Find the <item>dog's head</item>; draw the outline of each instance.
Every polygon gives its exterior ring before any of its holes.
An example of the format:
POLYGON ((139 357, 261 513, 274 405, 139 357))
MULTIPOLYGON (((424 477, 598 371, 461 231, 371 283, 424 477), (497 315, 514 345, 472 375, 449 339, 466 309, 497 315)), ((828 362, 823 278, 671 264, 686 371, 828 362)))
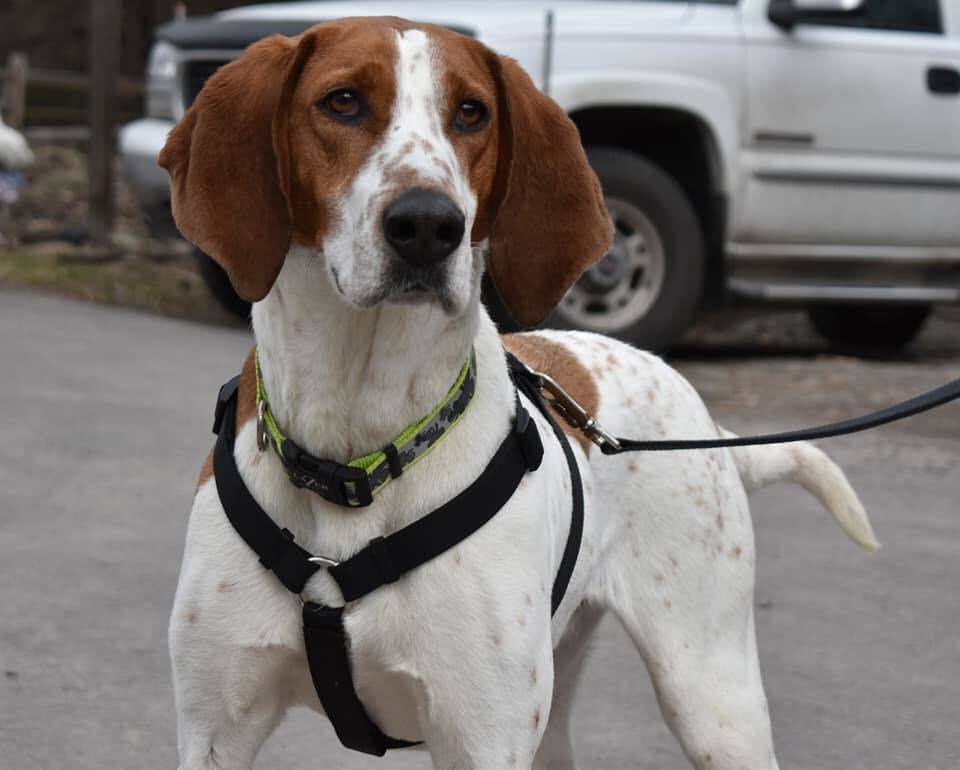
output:
POLYGON ((255 302, 268 294, 292 243, 322 253, 330 279, 345 300, 361 308, 384 302, 439 302, 450 315, 461 313, 475 292, 479 275, 472 246, 488 241, 491 274, 514 318, 528 326, 542 321, 574 281, 608 248, 612 231, 597 179, 588 165, 575 126, 556 104, 541 94, 515 61, 497 55, 478 42, 444 29, 387 18, 361 18, 320 24, 296 38, 277 36, 259 42, 214 74, 169 138, 159 160, 171 175, 173 212, 181 232, 224 267, 240 295, 255 302))

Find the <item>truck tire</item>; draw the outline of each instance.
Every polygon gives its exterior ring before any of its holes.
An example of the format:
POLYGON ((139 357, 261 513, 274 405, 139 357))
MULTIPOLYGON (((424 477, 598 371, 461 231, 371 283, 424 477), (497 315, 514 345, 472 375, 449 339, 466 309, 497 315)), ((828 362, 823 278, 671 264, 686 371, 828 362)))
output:
POLYGON ((872 352, 897 351, 907 346, 921 331, 931 312, 931 307, 925 305, 887 306, 824 305, 811 307, 807 312, 815 329, 821 336, 839 348, 853 352, 872 352))
POLYGON ((226 273, 214 259, 195 247, 194 255, 200 274, 211 293, 220 305, 230 313, 240 318, 246 319, 250 317, 251 304, 237 295, 226 273))
POLYGON ((615 225, 615 241, 612 249, 573 286, 548 320, 548 325, 561 328, 577 328, 615 336, 645 349, 664 350, 680 339, 692 321, 700 301, 704 283, 706 250, 703 232, 690 201, 678 183, 661 168, 636 153, 612 147, 592 147, 587 149, 588 158, 602 184, 606 201, 615 225))

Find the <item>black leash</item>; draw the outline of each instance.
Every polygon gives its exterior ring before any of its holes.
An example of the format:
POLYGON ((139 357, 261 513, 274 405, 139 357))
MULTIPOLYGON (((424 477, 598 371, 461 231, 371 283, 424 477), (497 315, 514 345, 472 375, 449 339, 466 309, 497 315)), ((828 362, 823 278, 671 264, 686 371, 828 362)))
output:
POLYGON ((669 451, 743 447, 817 440, 856 433, 905 419, 960 399, 960 378, 943 386, 893 406, 859 417, 811 428, 761 436, 689 440, 661 440, 641 441, 622 438, 612 439, 591 437, 598 444, 605 455, 614 455, 635 451, 669 451))

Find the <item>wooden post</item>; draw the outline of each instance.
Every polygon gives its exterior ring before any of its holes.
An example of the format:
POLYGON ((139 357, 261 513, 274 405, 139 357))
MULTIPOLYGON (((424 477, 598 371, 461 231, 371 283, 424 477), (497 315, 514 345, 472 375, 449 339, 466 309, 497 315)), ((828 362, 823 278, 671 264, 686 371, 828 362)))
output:
POLYGON ((26 93, 28 74, 28 58, 26 54, 21 52, 11 52, 8 56, 6 64, 6 76, 2 91, 2 104, 4 112, 3 120, 6 124, 17 129, 22 129, 25 117, 26 93))
POLYGON ((119 0, 92 0, 89 38, 90 90, 89 99, 90 139, 88 172, 89 180, 89 206, 88 225, 91 238, 96 243, 105 245, 110 242, 114 213, 113 163, 115 154, 115 87, 120 54, 121 7, 119 0))

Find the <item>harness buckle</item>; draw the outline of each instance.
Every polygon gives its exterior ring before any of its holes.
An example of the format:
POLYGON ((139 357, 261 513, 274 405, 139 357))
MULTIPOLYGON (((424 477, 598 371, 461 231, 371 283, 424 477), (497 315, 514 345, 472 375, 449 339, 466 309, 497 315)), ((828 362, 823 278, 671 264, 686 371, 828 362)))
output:
POLYGON ((522 407, 518 400, 514 428, 528 471, 532 472, 538 469, 542 461, 543 453, 543 447, 539 433, 527 410, 522 407))
POLYGON ((619 441, 613 436, 605 431, 588 411, 554 379, 548 375, 540 372, 534 372, 538 379, 541 390, 545 392, 548 403, 573 427, 579 430, 596 445, 602 449, 609 447, 615 450, 620 450, 619 441))
POLYGON ((213 434, 219 434, 228 405, 232 399, 236 396, 239 385, 239 375, 233 378, 222 386, 218 392, 218 396, 213 427, 213 434))

